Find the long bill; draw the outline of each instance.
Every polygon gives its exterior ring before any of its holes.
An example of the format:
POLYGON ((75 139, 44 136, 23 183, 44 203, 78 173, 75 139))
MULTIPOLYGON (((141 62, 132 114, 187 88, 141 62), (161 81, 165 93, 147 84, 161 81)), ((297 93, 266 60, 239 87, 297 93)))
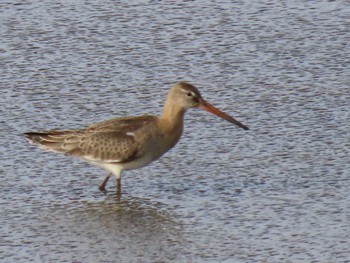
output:
POLYGON ((244 129, 245 130, 249 130, 249 128, 233 118, 215 107, 209 103, 202 99, 198 107, 199 108, 203 110, 207 111, 234 124, 244 129))

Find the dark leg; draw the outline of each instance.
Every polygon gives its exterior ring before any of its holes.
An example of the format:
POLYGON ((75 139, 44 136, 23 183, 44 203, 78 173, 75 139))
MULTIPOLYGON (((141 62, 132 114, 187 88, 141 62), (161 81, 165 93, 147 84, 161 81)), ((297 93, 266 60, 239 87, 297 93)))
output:
POLYGON ((99 190, 103 192, 107 192, 106 191, 105 187, 111 175, 111 173, 109 173, 105 178, 99 185, 99 190))
POLYGON ((118 178, 116 180, 116 194, 119 198, 121 195, 121 180, 122 179, 118 178))

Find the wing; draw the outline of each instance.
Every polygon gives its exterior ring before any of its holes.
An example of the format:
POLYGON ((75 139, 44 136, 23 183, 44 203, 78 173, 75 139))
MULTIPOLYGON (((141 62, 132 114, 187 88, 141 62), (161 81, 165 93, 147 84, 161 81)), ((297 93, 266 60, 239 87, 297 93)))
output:
POLYGON ((67 138, 65 144, 62 146, 68 149, 67 154, 82 158, 89 161, 98 162, 123 163, 135 159, 142 150, 142 145, 135 140, 134 136, 128 135, 128 132, 112 131, 103 131, 99 132, 87 132, 82 136, 67 138))
POLYGON ((144 116, 140 117, 118 118, 101 122, 90 126, 85 129, 68 131, 55 131, 39 133, 27 133, 26 136, 31 142, 38 145, 42 148, 56 152, 60 152, 94 162, 101 162, 122 163, 130 161, 137 158, 141 154, 143 149, 143 145, 141 141, 137 139, 136 133, 140 132, 153 122, 155 117, 151 116, 144 116))

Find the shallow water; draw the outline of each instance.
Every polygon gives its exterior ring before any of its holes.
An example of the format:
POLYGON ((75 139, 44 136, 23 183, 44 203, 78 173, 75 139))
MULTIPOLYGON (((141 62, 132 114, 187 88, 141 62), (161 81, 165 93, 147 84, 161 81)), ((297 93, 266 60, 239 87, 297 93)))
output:
POLYGON ((349 6, 346 1, 263 1, 259 2, 227 1, 176 2, 146 1, 127 2, 85 1, 19 1, 0 4, 0 68, 1 104, 0 133, 0 181, 2 190, 0 194, 0 262, 275 262, 350 262, 350 167, 349 154, 350 52, 348 47, 350 39, 349 6), (106 196, 96 188, 106 172, 74 159, 40 150, 26 143, 21 134, 28 131, 78 128, 110 117, 160 112, 163 99, 170 85, 181 80, 190 81, 200 89, 204 98, 251 128, 245 131, 204 112, 193 110, 187 113, 185 133, 177 146, 162 158, 148 167, 124 173, 122 179, 123 194, 120 201, 114 197, 115 182, 110 181, 106 196))

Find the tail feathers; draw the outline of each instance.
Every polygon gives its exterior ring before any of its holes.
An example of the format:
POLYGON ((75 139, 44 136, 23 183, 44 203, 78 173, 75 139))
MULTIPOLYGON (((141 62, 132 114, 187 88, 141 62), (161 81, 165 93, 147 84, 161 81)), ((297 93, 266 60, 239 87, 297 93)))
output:
POLYGON ((48 132, 29 132, 24 134, 27 139, 28 139, 30 143, 37 145, 41 148, 52 151, 57 152, 67 153, 79 147, 79 140, 72 132, 68 131, 50 131, 48 132))

